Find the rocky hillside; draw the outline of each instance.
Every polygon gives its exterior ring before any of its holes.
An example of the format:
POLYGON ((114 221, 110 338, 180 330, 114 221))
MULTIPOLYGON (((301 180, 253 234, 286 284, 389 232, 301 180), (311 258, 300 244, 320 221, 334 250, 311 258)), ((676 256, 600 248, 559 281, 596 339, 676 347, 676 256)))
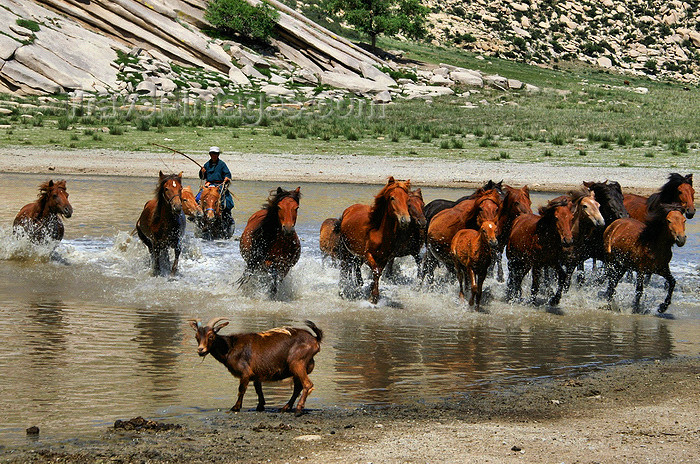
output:
POLYGON ((458 46, 481 53, 529 62, 551 65, 560 60, 581 60, 604 68, 653 77, 663 76, 690 82, 700 82, 700 2, 673 0, 478 0, 425 0, 432 12, 430 18, 434 43, 458 46))

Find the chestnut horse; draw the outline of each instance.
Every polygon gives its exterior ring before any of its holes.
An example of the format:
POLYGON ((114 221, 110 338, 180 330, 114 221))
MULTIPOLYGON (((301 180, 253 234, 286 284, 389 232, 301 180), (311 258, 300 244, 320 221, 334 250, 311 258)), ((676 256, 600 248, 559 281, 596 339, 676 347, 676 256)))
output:
POLYGON ((473 193, 462 197, 454 201, 442 199, 433 200, 426 205, 425 204, 424 212, 428 225, 434 216, 438 213, 444 210, 455 206, 465 200, 472 199, 482 191, 494 189, 498 190, 501 195, 503 195, 502 184, 503 180, 497 183, 490 180, 484 185, 473 193))
POLYGON ((562 266, 568 259, 573 247, 573 240, 572 229, 573 215, 569 207, 569 199, 554 199, 549 201, 547 205, 539 208, 539 215, 531 214, 524 214, 517 217, 513 223, 511 232, 506 251, 509 273, 506 294, 507 300, 512 300, 521 294, 522 279, 532 269, 532 283, 531 292, 533 303, 539 290, 541 271, 546 267, 550 267, 556 270, 558 278, 558 287, 555 295, 550 299, 549 303, 552 307, 559 303, 566 281, 567 275, 562 266))
POLYGON ((190 186, 186 186, 182 188, 181 196, 182 212, 189 220, 197 220, 201 219, 203 215, 203 211, 197 202, 195 197, 190 186))
POLYGON ((356 204, 346 208, 342 215, 340 227, 341 241, 341 287, 341 294, 345 296, 352 293, 349 288, 353 271, 355 275, 355 286, 361 285, 360 263, 365 263, 371 268, 373 280, 371 290, 370 301, 375 305, 379 299, 379 280, 385 266, 393 256, 398 245, 396 241, 402 230, 408 227, 411 219, 408 209, 410 181, 397 181, 391 176, 387 183, 376 196, 373 206, 356 204))
POLYGON ((463 301, 464 297, 465 277, 469 276, 471 288, 470 307, 476 303, 475 309, 479 311, 481 299, 483 284, 492 260, 498 250, 497 225, 491 221, 483 221, 478 231, 471 229, 461 229, 454 237, 451 244, 451 253, 453 257, 457 276, 459 283, 459 296, 463 301))
POLYGON ((660 204, 665 205, 680 205, 680 206, 688 219, 693 218, 696 210, 694 203, 694 189, 692 183, 692 173, 685 176, 677 173, 671 173, 666 184, 661 187, 660 191, 647 198, 639 195, 629 194, 624 195, 624 205, 629 213, 630 217, 634 218, 641 222, 645 221, 648 212, 654 209, 656 205, 660 204))
POLYGON ((332 262, 340 260, 340 218, 328 218, 321 223, 320 231, 319 246, 323 256, 323 260, 330 258, 332 262))
POLYGON ((13 232, 18 233, 24 232, 33 242, 60 241, 64 235, 64 226, 60 215, 68 218, 72 217, 73 209, 68 200, 69 195, 66 190, 66 180, 60 180, 56 182, 49 180, 39 185, 39 194, 37 200, 22 207, 13 222, 13 232))
POLYGON ((427 251, 424 260, 423 278, 432 283, 434 270, 438 262, 444 263, 449 272, 454 272, 453 260, 450 251, 452 239, 459 230, 466 228, 475 229, 480 228, 483 221, 497 222, 501 206, 501 199, 497 189, 484 190, 480 189, 474 194, 472 199, 465 200, 453 207, 444 210, 435 215, 428 226, 426 239, 427 251))
POLYGON ((201 232, 201 237, 207 240, 226 239, 230 239, 233 234, 235 223, 227 223, 222 214, 221 203, 221 194, 219 186, 211 185, 207 187, 203 187, 200 197, 200 203, 204 216, 197 224, 201 232))
POLYGON ((500 283, 504 281, 502 262, 502 255, 510 236, 513 222, 519 215, 532 213, 531 206, 532 203, 529 194, 529 187, 526 185, 519 189, 506 185, 502 186, 504 193, 503 202, 498 219, 497 225, 498 229, 498 239, 499 243, 496 255, 494 255, 493 260, 497 268, 497 279, 500 283))
POLYGON ((301 245, 295 229, 300 199, 300 186, 291 192, 278 187, 276 191, 271 191, 267 202, 260 210, 251 215, 240 238, 240 251, 246 265, 243 275, 239 281, 241 285, 247 282, 255 274, 263 274, 269 278, 269 289, 272 296, 277 295, 279 285, 299 259, 301 251, 301 245))
POLYGON ((666 279, 668 286, 667 296, 658 309, 659 314, 665 312, 670 304, 676 281, 670 272, 669 265, 672 255, 672 247, 674 243, 680 247, 684 245, 686 240, 685 229, 685 219, 680 209, 673 207, 659 207, 650 213, 644 223, 633 218, 619 219, 613 222, 605 231, 604 238, 609 284, 605 294, 608 300, 612 299, 617 285, 627 270, 637 271, 635 297, 633 305, 634 312, 640 312, 640 302, 643 292, 645 276, 651 274, 657 274, 666 279))
POLYGON ((181 237, 184 230, 184 223, 181 216, 182 206, 182 172, 178 174, 164 175, 161 170, 159 174, 159 179, 155 192, 155 197, 147 202, 136 224, 136 230, 139 237, 148 248, 151 256, 151 262, 154 275, 163 275, 169 266, 169 258, 168 254, 169 248, 174 248, 175 258, 170 273, 171 277, 176 274, 181 250, 181 237))
POLYGON ((407 228, 400 230, 399 236, 396 240, 397 246, 395 250, 394 255, 388 262, 386 267, 385 276, 391 278, 395 277, 394 261, 396 257, 413 256, 417 267, 419 280, 422 277, 421 272, 421 257, 420 252, 425 241, 427 222, 424 212, 425 203, 424 202, 421 189, 419 188, 414 191, 409 191, 408 210, 411 220, 407 228))

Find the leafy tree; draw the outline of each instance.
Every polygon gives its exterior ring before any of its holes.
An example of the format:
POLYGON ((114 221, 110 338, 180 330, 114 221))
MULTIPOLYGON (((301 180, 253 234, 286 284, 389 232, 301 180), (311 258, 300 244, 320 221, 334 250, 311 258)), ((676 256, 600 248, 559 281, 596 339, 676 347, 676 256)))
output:
POLYGON ((330 9, 344 20, 353 25, 360 31, 370 36, 372 47, 376 48, 376 37, 380 34, 391 36, 401 33, 411 38, 420 38, 426 33, 425 24, 427 15, 429 11, 419 0, 329 0, 330 9))
POLYGON ((256 40, 267 41, 273 33, 276 22, 279 17, 279 13, 263 1, 257 6, 252 6, 244 0, 209 0, 204 18, 223 34, 228 35, 236 34, 256 40))

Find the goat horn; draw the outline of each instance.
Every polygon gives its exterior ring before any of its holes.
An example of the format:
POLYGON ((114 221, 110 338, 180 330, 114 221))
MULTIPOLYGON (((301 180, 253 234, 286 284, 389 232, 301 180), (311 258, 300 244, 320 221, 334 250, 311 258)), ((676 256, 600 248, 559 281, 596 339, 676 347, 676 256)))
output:
POLYGON ((212 328, 214 328, 219 322, 224 321, 228 321, 228 319, 224 317, 216 317, 218 318, 214 318, 209 321, 206 326, 212 328))
POLYGON ((201 321, 198 319, 188 319, 188 322, 193 322, 197 324, 197 326, 200 326, 201 325, 201 321))

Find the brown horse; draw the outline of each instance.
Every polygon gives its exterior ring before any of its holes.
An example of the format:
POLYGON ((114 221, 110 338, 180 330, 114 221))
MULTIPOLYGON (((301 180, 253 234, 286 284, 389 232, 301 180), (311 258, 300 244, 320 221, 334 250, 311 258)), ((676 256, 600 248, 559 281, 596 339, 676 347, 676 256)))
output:
POLYGON ((634 312, 640 312, 640 302, 643 292, 645 275, 657 274, 666 279, 668 286, 667 296, 658 309, 659 314, 665 312, 670 304, 676 281, 670 272, 669 265, 672 255, 672 247, 674 243, 680 247, 684 245, 686 240, 685 229, 685 219, 680 209, 673 207, 659 207, 650 213, 644 223, 633 218, 617 219, 605 230, 604 237, 609 283, 605 296, 608 300, 612 299, 617 285, 627 270, 637 271, 635 299, 633 305, 634 312))
POLYGON ((427 278, 430 283, 433 279, 433 272, 438 262, 442 262, 450 272, 454 272, 453 261, 450 250, 452 240, 458 231, 465 228, 478 229, 484 221, 497 222, 501 206, 501 199, 497 189, 478 190, 473 196, 474 198, 465 200, 452 207, 437 213, 429 223, 426 239, 427 251, 424 260, 424 270, 423 279, 427 278))
POLYGON ((136 229, 139 237, 148 248, 151 256, 151 262, 154 275, 163 275, 169 266, 169 258, 168 254, 169 248, 174 248, 175 258, 170 273, 171 277, 176 274, 181 250, 181 237, 184 230, 184 222, 181 217, 182 205, 182 172, 178 174, 165 175, 159 171, 159 179, 155 192, 155 197, 147 202, 136 224, 136 229))
POLYGON ((464 297, 465 277, 469 276, 471 287, 471 296, 469 302, 470 307, 476 303, 476 310, 480 309, 483 284, 492 260, 498 250, 497 227, 493 221, 483 221, 479 230, 463 229, 457 232, 452 241, 451 249, 459 285, 459 296, 463 301, 464 297))
POLYGON ((270 279, 270 294, 276 296, 280 282, 285 278, 291 268, 298 262, 301 251, 301 246, 295 228, 300 199, 300 186, 291 192, 278 187, 276 191, 271 192, 266 204, 249 218, 240 240, 240 249, 242 257, 247 264, 239 283, 244 285, 254 274, 262 274, 270 279))
POLYGON ((330 258, 332 262, 340 260, 340 219, 336 218, 328 218, 321 223, 319 246, 323 255, 323 259, 330 258))
POLYGON ((397 181, 391 176, 387 183, 376 196, 373 206, 358 204, 348 207, 342 214, 340 227, 341 239, 341 287, 341 294, 350 296, 351 273, 355 273, 355 286, 361 283, 359 263, 364 262, 371 268, 373 279, 370 300, 375 305, 379 299, 379 280, 385 266, 394 255, 397 245, 396 240, 402 230, 409 226, 411 218, 408 209, 408 203, 410 188, 410 181, 397 181))
POLYGON ((541 273, 544 268, 548 267, 556 269, 558 280, 558 287, 555 295, 550 299, 549 304, 553 306, 557 305, 561 298, 567 275, 562 266, 568 260, 573 247, 573 240, 572 229, 573 215, 569 207, 569 199, 553 199, 539 209, 539 215, 531 214, 524 214, 517 217, 513 223, 511 232, 506 251, 509 273, 506 294, 507 300, 512 300, 521 294, 522 279, 532 269, 532 281, 531 294, 533 303, 539 290, 541 273))
POLYGON ((499 244, 497 253, 494 257, 494 261, 497 267, 497 279, 500 283, 504 281, 502 262, 502 254, 508 242, 513 222, 519 215, 532 213, 531 207, 532 203, 529 194, 529 187, 526 185, 518 189, 505 184, 502 188, 504 191, 504 197, 497 224, 498 230, 498 238, 499 244))
POLYGON ((688 219, 693 218, 696 210, 694 203, 694 189, 692 183, 692 173, 685 176, 677 173, 671 173, 666 184, 663 185, 659 191, 647 198, 639 195, 629 194, 624 195, 624 205, 629 213, 629 216, 641 222, 644 222, 649 211, 653 210, 658 204, 680 206, 688 219))
POLYGON ((219 186, 211 185, 202 189, 199 201, 204 214, 203 218, 197 222, 202 238, 207 240, 228 239, 232 237, 235 224, 230 217, 228 221, 222 213, 221 202, 221 194, 219 186))
POLYGON ((66 190, 66 180, 55 181, 49 180, 39 185, 39 194, 37 200, 22 207, 13 222, 13 232, 18 233, 25 233, 33 242, 60 241, 64 235, 64 226, 60 215, 68 218, 72 217, 73 209, 68 200, 69 195, 66 190))
POLYGON ((394 261, 396 257, 413 256, 418 270, 418 278, 422 278, 421 271, 421 257, 420 252, 425 241, 427 222, 424 212, 425 203, 424 202, 421 189, 420 188, 409 192, 408 206, 408 210, 411 220, 407 228, 400 230, 399 236, 396 240, 397 246, 393 256, 386 265, 385 276, 391 278, 395 277, 394 261))
POLYGON ((182 212, 188 219, 193 220, 200 220, 203 216, 203 211, 197 202, 195 197, 190 186, 186 186, 182 188, 181 196, 182 212))

